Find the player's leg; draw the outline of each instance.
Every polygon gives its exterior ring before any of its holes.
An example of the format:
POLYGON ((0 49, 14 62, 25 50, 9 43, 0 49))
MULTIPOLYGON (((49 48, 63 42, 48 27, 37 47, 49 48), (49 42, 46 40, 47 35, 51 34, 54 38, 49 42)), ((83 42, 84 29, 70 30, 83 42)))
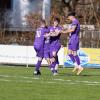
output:
POLYGON ((78 55, 77 56, 77 51, 73 51, 74 57, 77 64, 78 71, 77 74, 78 76, 83 70, 83 68, 80 63, 80 59, 78 55))
POLYGON ((71 71, 74 72, 78 69, 78 67, 75 60, 73 53, 72 49, 71 51, 69 47, 68 54, 68 55, 74 64, 75 66, 73 70, 71 71))
POLYGON ((57 72, 59 64, 59 62, 58 55, 56 56, 56 60, 55 71, 57 72))
POLYGON ((55 56, 54 51, 51 51, 50 53, 50 57, 51 65, 50 65, 52 72, 54 69, 55 56))
POLYGON ((57 73, 59 62, 58 63, 58 58, 57 54, 61 46, 61 44, 59 43, 55 44, 57 45, 50 46, 50 51, 51 65, 50 66, 52 71, 54 75, 59 74, 57 73))
POLYGON ((50 67, 51 62, 50 59, 50 53, 45 51, 44 52, 44 57, 47 62, 49 67, 50 67))
POLYGON ((53 58, 53 53, 52 53, 54 50, 53 51, 54 47, 52 46, 50 46, 50 62, 51 62, 49 67, 53 74, 54 72, 54 68, 53 63, 55 60, 54 56, 53 58))
MULTIPOLYGON (((80 61, 79 56, 77 54, 77 50, 79 50, 79 40, 75 41, 77 40, 72 40, 71 38, 68 45, 69 53, 70 51, 69 55, 73 62, 75 66, 72 72, 75 72, 77 69, 79 72, 80 61)), ((80 67, 80 72, 82 69, 82 67, 80 67)))
POLYGON ((55 69, 56 61, 55 63, 56 59, 55 61, 55 53, 52 48, 50 51, 50 60, 51 64, 50 65, 50 69, 54 75, 55 69))
POLYGON ((49 68, 50 68, 51 63, 50 58, 50 46, 46 46, 48 47, 44 47, 44 57, 48 64, 49 68))
POLYGON ((59 64, 58 60, 57 51, 53 51, 52 53, 51 64, 53 74, 56 75, 58 74, 58 66, 59 64))
POLYGON ((55 70, 55 75, 59 74, 58 73, 58 69, 59 65, 58 55, 57 55, 61 47, 61 43, 59 42, 58 42, 54 50, 53 55, 55 58, 55 64, 54 69, 55 67, 54 72, 55 70))
POLYGON ((74 63, 75 63, 74 54, 73 56, 73 51, 69 49, 68 51, 68 55, 72 61, 74 63))
POLYGON ((35 64, 35 68, 34 75, 41 75, 40 69, 42 61, 43 58, 39 57, 38 56, 38 60, 36 66, 35 64))
POLYGON ((76 62, 78 69, 77 75, 78 75, 82 72, 83 68, 80 63, 80 59, 77 53, 77 50, 79 50, 79 40, 75 41, 72 42, 72 47, 74 58, 76 62))
POLYGON ((45 58, 48 64, 49 67, 51 63, 50 61, 50 58, 45 58))
POLYGON ((44 55, 42 47, 41 49, 39 49, 35 48, 35 50, 37 54, 38 60, 35 66, 34 76, 35 75, 41 75, 40 69, 42 61, 44 55))
POLYGON ((75 60, 73 52, 74 47, 75 48, 72 44, 73 43, 69 42, 68 47, 68 55, 74 64, 75 66, 73 70, 71 71, 74 72, 78 69, 78 67, 75 60))
POLYGON ((54 75, 57 75, 58 73, 58 67, 59 63, 58 58, 57 52, 58 54, 58 50, 54 50, 56 51, 53 51, 54 63, 53 61, 54 65, 54 75))
POLYGON ((75 66, 73 70, 71 71, 74 72, 77 70, 78 70, 78 65, 75 59, 75 58, 74 54, 75 56, 74 51, 72 51, 72 53, 74 60, 74 66, 75 66))

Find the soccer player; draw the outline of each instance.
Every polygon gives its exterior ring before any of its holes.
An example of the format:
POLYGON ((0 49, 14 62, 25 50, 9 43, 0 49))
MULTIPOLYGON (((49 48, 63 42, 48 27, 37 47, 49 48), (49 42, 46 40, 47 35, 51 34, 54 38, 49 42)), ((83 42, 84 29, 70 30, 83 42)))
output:
POLYGON ((78 75, 82 72, 83 68, 80 64, 80 59, 78 55, 77 54, 77 50, 79 50, 79 39, 80 25, 79 21, 75 18, 75 12, 70 12, 68 15, 68 19, 73 22, 71 23, 70 28, 71 29, 66 30, 62 30, 61 33, 69 33, 70 34, 69 38, 68 49, 68 54, 71 59, 73 62, 74 64, 76 62, 77 65, 75 66, 72 72, 75 72, 77 69, 77 75, 78 75))
POLYGON ((60 24, 60 19, 59 18, 55 18, 53 24, 53 26, 49 27, 50 31, 50 37, 51 35, 50 44, 50 52, 51 62, 51 66, 50 66, 52 71, 54 75, 55 75, 59 74, 57 73, 59 61, 58 60, 58 55, 57 54, 61 46, 60 39, 60 35, 62 35, 58 32, 63 28, 61 28, 59 24, 60 24), (57 33, 58 33, 58 34, 57 35, 57 33))
POLYGON ((40 25, 40 26, 41 27, 37 28, 35 38, 34 44, 34 48, 37 54, 38 60, 37 65, 36 63, 35 68, 34 75, 41 75, 40 68, 42 60, 44 56, 44 34, 49 32, 48 27, 47 29, 45 20, 41 20, 40 25))
POLYGON ((45 36, 44 42, 44 57, 46 60, 50 68, 51 61, 50 60, 50 35, 47 34, 49 34, 50 31, 49 30, 48 28, 48 33, 46 33, 45 32, 44 38, 45 36), (46 35, 48 35, 47 38, 46 35))

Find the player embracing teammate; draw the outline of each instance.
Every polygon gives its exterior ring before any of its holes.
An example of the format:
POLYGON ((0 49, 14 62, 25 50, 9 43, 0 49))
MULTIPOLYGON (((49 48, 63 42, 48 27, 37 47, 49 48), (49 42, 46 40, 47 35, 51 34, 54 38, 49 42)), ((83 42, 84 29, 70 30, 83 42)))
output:
POLYGON ((49 27, 50 33, 51 34, 49 34, 51 38, 50 39, 50 59, 51 63, 50 68, 54 75, 57 75, 58 73, 58 67, 59 63, 58 58, 58 54, 57 56, 59 49, 60 51, 61 46, 60 37, 61 33, 59 32, 63 29, 62 28, 60 25, 60 19, 59 18, 55 18, 53 22, 53 25, 49 27))
POLYGON ((58 73, 58 67, 59 63, 58 59, 58 55, 57 55, 59 50, 61 46, 60 37, 61 33, 68 33, 69 35, 68 51, 68 55, 71 59, 75 65, 75 66, 72 72, 73 72, 77 71, 77 75, 78 75, 82 72, 83 68, 80 63, 80 59, 78 55, 77 54, 77 50, 79 50, 79 38, 80 26, 79 21, 75 18, 75 14, 74 12, 70 12, 68 15, 68 19, 72 22, 70 26, 70 29, 66 30, 63 30, 61 26, 60 25, 60 20, 59 18, 55 18, 53 22, 53 25, 48 27, 47 28, 46 24, 44 20, 41 20, 41 23, 39 28, 37 29, 34 43, 34 47, 36 51, 38 59, 38 61, 35 67, 35 71, 34 73, 35 75, 39 75, 41 74, 40 69, 41 63, 43 58, 45 58, 47 60, 49 67, 53 74, 53 75, 57 75, 58 73))
POLYGON ((34 48, 37 54, 38 60, 37 64, 35 65, 35 69, 34 74, 37 75, 41 75, 40 69, 42 60, 44 57, 47 61, 50 69, 52 71, 53 75, 57 75, 58 71, 57 72, 58 68, 59 61, 58 60, 58 56, 57 54, 61 46, 60 39, 60 35, 59 30, 60 32, 62 28, 59 26, 60 22, 59 18, 55 18, 52 26, 48 27, 47 27, 45 22, 46 21, 42 20, 41 19, 40 26, 41 27, 37 28, 35 38, 34 44, 34 48))
POLYGON ((36 52, 38 59, 36 66, 35 64, 35 69, 34 74, 37 75, 41 75, 40 69, 42 61, 42 60, 44 57, 44 47, 45 41, 44 41, 45 39, 44 35, 47 33, 49 33, 49 29, 47 28, 45 20, 41 20, 40 22, 40 26, 41 27, 37 28, 35 38, 34 44, 34 48, 36 52))

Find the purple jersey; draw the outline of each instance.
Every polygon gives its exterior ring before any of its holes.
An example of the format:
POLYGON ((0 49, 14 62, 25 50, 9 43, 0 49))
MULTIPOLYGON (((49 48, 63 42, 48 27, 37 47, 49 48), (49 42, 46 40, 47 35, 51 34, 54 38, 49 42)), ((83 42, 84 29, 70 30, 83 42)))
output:
MULTIPOLYGON (((46 37, 44 41, 44 58, 50 58, 50 37, 46 37)), ((48 29, 46 33, 47 34, 50 32, 49 29, 48 29)))
POLYGON ((76 26, 76 28, 74 32, 70 33, 70 39, 72 40, 76 40, 74 39, 78 40, 79 38, 80 26, 80 24, 78 20, 76 19, 75 19, 70 26, 71 29, 73 26, 76 26))
POLYGON ((41 27, 37 29, 34 43, 34 48, 37 53, 37 56, 40 57, 44 57, 44 39, 45 41, 44 34, 47 33, 48 33, 48 29, 45 27, 41 27))
MULTIPOLYGON (((62 34, 60 34, 57 36, 51 37, 50 42, 50 57, 53 57, 53 52, 55 51, 57 54, 61 46, 60 39, 60 35, 62 34)), ((63 29, 59 26, 57 27, 52 27, 48 28, 50 29, 50 32, 55 32, 55 30, 61 30, 63 29)))
MULTIPOLYGON (((46 37, 44 40, 44 48, 47 49, 48 49, 48 48, 50 44, 50 37, 46 37)), ((45 32, 45 34, 49 34, 49 32, 50 32, 48 28, 47 28, 45 32)))
POLYGON ((44 45, 45 50, 48 49, 49 49, 50 45, 50 37, 46 37, 48 38, 45 38, 44 45))
POLYGON ((40 48, 44 46, 44 34, 46 33, 47 29, 48 28, 42 27, 41 27, 37 29, 36 32, 34 44, 34 46, 40 48))
MULTIPOLYGON (((60 34, 57 36, 51 37, 51 41, 50 39, 51 43, 52 44, 57 44, 55 43, 60 42, 60 36, 62 34, 60 34)), ((51 32, 55 32, 55 30, 61 30, 63 29, 59 26, 55 27, 49 27, 50 31, 51 32)))
POLYGON ((78 50, 79 48, 79 36, 80 28, 80 24, 78 20, 76 19, 75 19, 70 26, 70 29, 74 27, 72 26, 76 26, 76 28, 74 32, 70 33, 70 35, 68 47, 70 50, 78 50))
MULTIPOLYGON (((49 36, 45 38, 44 41, 44 46, 49 45, 50 45, 50 36, 49 36)), ((50 30, 49 32, 49 28, 46 33, 47 34, 49 34, 50 30)))

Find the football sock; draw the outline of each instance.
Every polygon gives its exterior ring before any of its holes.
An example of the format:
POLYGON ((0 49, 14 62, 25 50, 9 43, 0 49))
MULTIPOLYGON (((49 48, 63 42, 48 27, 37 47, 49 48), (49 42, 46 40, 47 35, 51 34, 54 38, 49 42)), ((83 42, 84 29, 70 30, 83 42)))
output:
POLYGON ((75 63, 75 59, 73 55, 74 54, 69 54, 69 56, 73 63, 75 63))
POLYGON ((80 65, 80 59, 78 55, 74 56, 74 57, 77 64, 78 65, 80 65))
POLYGON ((34 70, 38 71, 40 69, 41 63, 43 61, 38 61, 36 65, 35 66, 36 69, 34 70))

